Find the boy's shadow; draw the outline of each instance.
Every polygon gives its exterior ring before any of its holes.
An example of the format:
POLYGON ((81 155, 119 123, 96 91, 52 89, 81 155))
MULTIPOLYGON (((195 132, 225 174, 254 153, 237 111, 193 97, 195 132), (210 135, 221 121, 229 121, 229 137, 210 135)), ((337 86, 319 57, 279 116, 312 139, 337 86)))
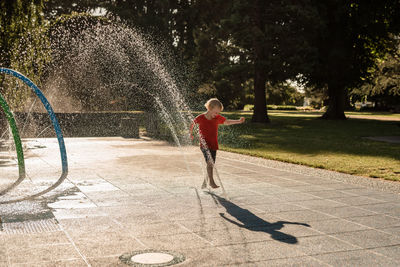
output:
POLYGON ((305 223, 282 221, 278 221, 274 223, 270 223, 264 220, 251 212, 247 209, 244 209, 229 201, 211 192, 206 192, 209 194, 220 204, 224 207, 229 214, 237 219, 241 224, 231 219, 226 217, 224 213, 220 213, 220 216, 229 222, 238 226, 249 230, 254 231, 264 232, 270 234, 273 239, 286 243, 292 244, 296 244, 298 242, 296 237, 279 231, 283 228, 285 224, 292 224, 305 226, 309 227, 311 226, 305 223))

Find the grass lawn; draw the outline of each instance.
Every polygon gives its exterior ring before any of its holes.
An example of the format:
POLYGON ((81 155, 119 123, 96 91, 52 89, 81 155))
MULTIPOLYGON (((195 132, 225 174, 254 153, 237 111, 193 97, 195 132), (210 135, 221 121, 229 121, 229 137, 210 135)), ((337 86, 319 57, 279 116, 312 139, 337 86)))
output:
POLYGON ((370 136, 400 136, 400 114, 350 113, 351 118, 344 121, 329 121, 318 119, 321 113, 317 112, 282 111, 269 111, 271 123, 266 125, 262 124, 250 123, 252 112, 223 112, 223 115, 231 119, 235 119, 241 116, 246 117, 246 123, 241 125, 221 126, 219 132, 220 149, 233 152, 293 163, 369 177, 400 181, 400 144, 375 141, 363 138, 370 136))

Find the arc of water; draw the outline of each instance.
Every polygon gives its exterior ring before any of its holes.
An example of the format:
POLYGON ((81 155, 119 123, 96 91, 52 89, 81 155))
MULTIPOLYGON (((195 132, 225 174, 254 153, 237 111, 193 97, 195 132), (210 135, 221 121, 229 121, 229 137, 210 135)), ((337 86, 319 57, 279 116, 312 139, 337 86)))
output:
POLYGON ((16 149, 18 162, 19 172, 19 178, 12 184, 8 187, 1 191, 0 192, 0 196, 3 195, 19 184, 24 180, 26 176, 25 169, 25 164, 23 151, 22 144, 17 126, 15 120, 15 119, 7 103, 2 94, 0 92, 0 104, 5 114, 11 128, 15 145, 16 149))
POLYGON ((49 115, 56 133, 58 141, 61 157, 62 173, 59 179, 52 185, 44 190, 30 196, 25 197, 6 201, 0 202, 0 204, 17 202, 37 197, 46 193, 52 190, 62 183, 66 178, 68 174, 68 164, 66 150, 64 140, 60 126, 53 110, 50 104, 39 88, 28 78, 22 74, 14 70, 6 68, 0 68, 0 73, 11 75, 21 80, 32 89, 41 101, 49 115))

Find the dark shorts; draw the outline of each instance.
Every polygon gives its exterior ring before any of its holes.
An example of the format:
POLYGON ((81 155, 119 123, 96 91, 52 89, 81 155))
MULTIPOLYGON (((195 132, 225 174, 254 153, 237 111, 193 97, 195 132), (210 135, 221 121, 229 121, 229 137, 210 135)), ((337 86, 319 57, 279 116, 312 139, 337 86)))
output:
POLYGON ((201 149, 201 150, 205 159, 206 162, 210 161, 210 156, 211 156, 214 163, 215 163, 216 159, 216 152, 218 151, 214 150, 210 150, 202 148, 201 149))

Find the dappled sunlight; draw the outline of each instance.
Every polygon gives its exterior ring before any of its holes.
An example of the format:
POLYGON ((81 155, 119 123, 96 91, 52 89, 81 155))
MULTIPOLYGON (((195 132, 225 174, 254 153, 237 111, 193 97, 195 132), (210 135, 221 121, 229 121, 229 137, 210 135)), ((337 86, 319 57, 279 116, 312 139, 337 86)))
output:
POLYGON ((313 111, 308 112, 290 111, 270 111, 268 112, 271 117, 277 116, 278 117, 288 117, 286 116, 293 117, 318 117, 322 116, 323 112, 313 111))

